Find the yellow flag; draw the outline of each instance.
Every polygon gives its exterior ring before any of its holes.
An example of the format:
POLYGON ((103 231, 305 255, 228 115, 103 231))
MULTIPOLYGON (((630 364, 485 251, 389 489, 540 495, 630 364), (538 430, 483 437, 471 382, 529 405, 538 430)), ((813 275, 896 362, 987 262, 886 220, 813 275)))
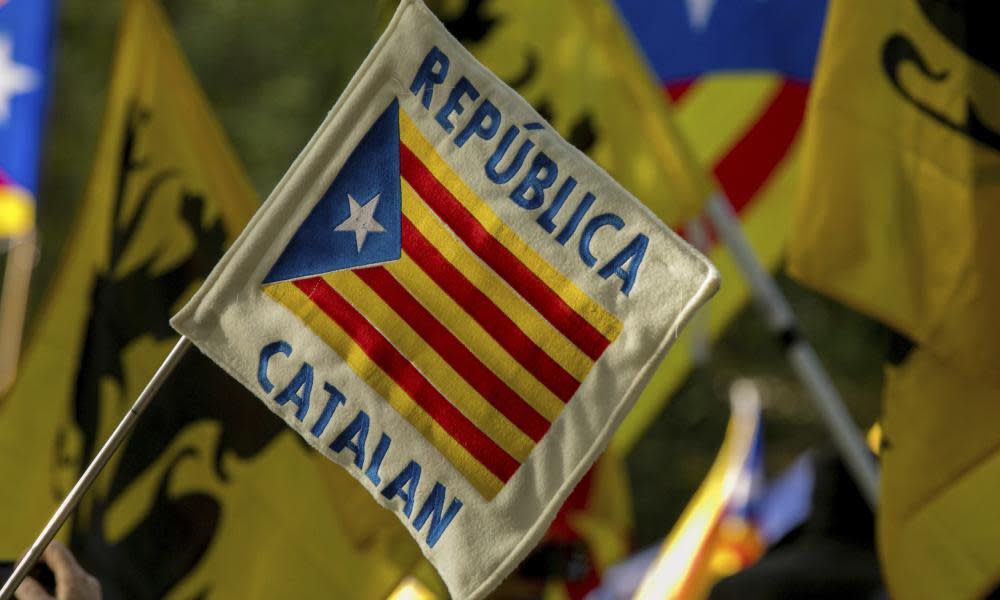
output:
POLYGON ((1000 483, 996 400, 1000 386, 1000 323, 995 314, 1000 302, 1000 208, 1000 65, 985 28, 990 21, 971 4, 913 0, 872 3, 850 1, 832 2, 807 124, 802 189, 795 212, 789 264, 795 277, 882 321, 916 342, 916 348, 899 367, 889 367, 885 396, 882 496, 879 512, 879 547, 890 595, 902 598, 979 598, 1000 584, 1000 551, 996 550, 995 506, 1000 483))
POLYGON ((807 124, 802 190, 796 210, 789 259, 791 273, 806 283, 882 321, 921 344, 933 340, 939 355, 1000 382, 1000 321, 994 313, 1000 301, 1000 239, 995 230, 1000 221, 1000 65, 977 27, 983 15, 963 14, 965 3, 946 3, 927 0, 898 0, 874 3, 850 1, 832 2, 807 124))
MULTIPOLYGON (((15 557, 25 550, 177 339, 167 320, 184 303, 248 220, 256 206, 254 194, 189 70, 158 4, 149 0, 127 0, 125 8, 101 139, 81 214, 33 336, 18 382, 0 406, 0 501, 3 511, 0 556, 15 557)), ((70 544, 83 565, 101 581, 107 597, 168 598, 384 597, 419 557, 419 550, 392 514, 375 506, 345 472, 314 452, 239 385, 198 353, 189 353, 59 535, 70 544)))
POLYGON ((934 599, 979 599, 1000 586, 1000 552, 995 541, 1000 538, 1000 522, 995 517, 1000 478, 997 424, 1000 420, 1000 387, 985 382, 958 365, 950 364, 924 348, 913 351, 902 366, 888 368, 884 393, 882 494, 878 524, 878 542, 884 575, 893 598, 934 599))

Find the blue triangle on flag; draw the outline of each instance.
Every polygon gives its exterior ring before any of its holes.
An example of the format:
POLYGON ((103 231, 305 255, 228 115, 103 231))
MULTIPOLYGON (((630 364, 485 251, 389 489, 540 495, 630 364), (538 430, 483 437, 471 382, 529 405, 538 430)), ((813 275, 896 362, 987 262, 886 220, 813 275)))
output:
POLYGON ((265 284, 319 275, 336 271, 384 263, 399 259, 401 252, 401 191, 400 187, 398 101, 394 99, 353 150, 325 193, 302 223, 264 280, 265 284))

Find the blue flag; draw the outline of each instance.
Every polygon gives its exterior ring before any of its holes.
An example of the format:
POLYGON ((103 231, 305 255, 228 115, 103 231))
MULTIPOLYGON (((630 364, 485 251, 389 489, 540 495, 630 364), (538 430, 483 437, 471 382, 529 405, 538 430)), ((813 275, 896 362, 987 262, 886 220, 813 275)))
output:
POLYGON ((32 198, 37 188, 41 135, 47 95, 47 84, 52 41, 52 20, 54 8, 52 0, 10 0, 0 4, 0 237, 19 235, 33 227, 34 208, 32 198))

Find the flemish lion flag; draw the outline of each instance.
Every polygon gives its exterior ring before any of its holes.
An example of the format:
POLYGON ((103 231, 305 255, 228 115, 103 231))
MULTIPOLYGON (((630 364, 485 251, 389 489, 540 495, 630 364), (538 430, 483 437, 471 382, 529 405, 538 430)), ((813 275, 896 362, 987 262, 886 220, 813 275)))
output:
POLYGON ((803 190, 796 211, 788 266, 798 279, 889 325, 915 343, 905 360, 888 368, 884 396, 881 498, 878 517, 879 552, 889 593, 898 598, 983 598, 1000 587, 1000 560, 995 513, 1000 485, 1000 462, 997 399, 1000 388, 1000 318, 1000 235, 1000 57, 989 3, 919 0, 867 3, 832 1, 817 74, 816 92, 810 101, 804 150, 803 190))
MULTIPOLYGON (((252 190, 183 57, 157 1, 126 0, 102 131, 88 188, 61 266, 39 317, 16 387, 0 402, 0 477, 11 483, 0 486, 0 557, 16 557, 29 545, 177 339, 167 320, 197 287, 258 206, 252 190)), ((331 597, 384 598, 420 555, 404 528, 389 513, 364 504, 366 494, 340 469, 310 450, 300 439, 207 358, 191 352, 177 368, 60 534, 87 570, 100 579, 106 599, 331 597)))
POLYGON ((804 150, 803 191, 796 207, 789 259, 791 273, 806 283, 887 324, 920 344, 933 344, 940 356, 1000 384, 1000 364, 997 360, 1000 321, 994 317, 1000 298, 1000 239, 991 228, 1000 221, 1000 60, 984 4, 935 0, 898 0, 871 7, 850 2, 832 3, 817 73, 816 94, 810 101, 804 150))
POLYGON ((324 455, 343 466, 409 528, 456 598, 480 598, 496 586, 538 541, 560 505, 593 462, 686 321, 717 287, 716 270, 588 159, 559 137, 529 105, 474 60, 421 2, 404 0, 386 31, 324 123, 235 244, 172 324, 252 391, 324 455))

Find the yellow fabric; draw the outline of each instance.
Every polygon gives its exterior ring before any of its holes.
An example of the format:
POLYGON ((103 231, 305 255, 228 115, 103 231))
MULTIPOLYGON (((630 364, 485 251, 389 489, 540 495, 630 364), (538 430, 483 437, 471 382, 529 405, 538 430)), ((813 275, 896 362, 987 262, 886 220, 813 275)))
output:
MULTIPOLYGON (((166 321, 198 285, 226 245, 233 241, 256 207, 254 194, 180 53, 159 5, 149 0, 126 1, 102 133, 89 186, 60 269, 38 319, 18 381, 0 406, 0 475, 3 479, 0 556, 16 557, 27 548, 101 443, 105 440, 176 339, 166 321), (88 378, 87 359, 118 366, 88 378), (95 321, 100 306, 117 308, 101 322, 95 321), (82 395, 81 381, 93 384, 93 395, 82 395), (123 337, 128 326, 141 326, 136 335, 123 337)), ((217 598, 337 597, 384 598, 421 554, 394 515, 379 508, 345 471, 304 446, 297 436, 204 358, 190 353, 139 422, 139 429, 116 455, 59 536, 73 543, 86 566, 103 579, 129 551, 150 556, 150 563, 101 582, 120 597, 217 598), (177 554, 184 554, 206 537, 206 529, 212 534, 191 568, 176 573, 178 557, 164 543, 178 540, 177 554), (180 424, 183 399, 199 398, 207 413, 180 424), (194 509, 209 504, 217 509, 214 520, 198 521, 194 509), (223 389, 209 388, 209 379, 231 383, 223 389), (191 375, 199 359, 206 381, 191 375), (259 430, 269 436, 257 441, 247 432, 259 430), (177 539, 177 530, 189 532, 193 540, 177 539), (172 438, 147 442, 168 431, 172 438)))
MULTIPOLYGON (((891 597, 975 599, 1000 584, 1000 555, 995 509, 1000 480, 1000 434, 996 399, 1000 390, 1000 321, 995 314, 1000 302, 1000 204, 1000 78, 993 66, 975 60, 948 36, 949 24, 939 17, 967 6, 899 0, 875 3, 843 0, 831 3, 806 130, 802 191, 796 206, 789 264, 795 277, 888 324, 917 342, 917 347, 902 366, 888 369, 884 401, 882 493, 878 518, 879 548, 891 597)), ((963 31, 975 31, 959 19, 963 31)))
POLYGON ((33 200, 26 190, 12 184, 6 184, 0 183, 0 238, 9 238, 21 236, 29 232, 34 224, 35 213, 33 200))
POLYGON ((436 600, 444 596, 435 594, 432 590, 419 579, 411 576, 403 580, 399 585, 389 596, 387 600, 436 600))
POLYGON ((789 259, 790 272, 807 284, 879 319, 922 344, 933 340, 938 354, 1000 381, 1000 363, 996 359, 1000 338, 1000 321, 994 313, 1000 301, 1000 238, 993 229, 1000 221, 1000 146, 984 144, 930 116, 932 110, 956 126, 967 126, 974 109, 994 138, 1000 137, 1000 77, 986 65, 972 60, 931 22, 915 0, 872 3, 857 0, 832 2, 807 121, 802 190, 796 207, 789 259), (943 76, 937 81, 919 71, 913 59, 904 59, 893 70, 901 88, 895 87, 884 63, 908 43, 932 72, 943 76))
POLYGON ((568 0, 488 0, 482 4, 455 0, 439 0, 429 2, 457 37, 485 66, 509 83, 551 122, 554 128, 568 140, 577 145, 669 225, 676 228, 699 213, 709 188, 706 179, 679 140, 658 85, 633 45, 612 4, 606 1, 568 0), (452 24, 460 18, 482 24, 486 34, 469 39, 478 27, 466 29, 452 24))
POLYGON ((1000 436, 996 433, 1000 417, 1000 389, 925 350, 915 350, 901 367, 888 367, 884 394, 882 494, 878 527, 878 540, 884 571, 892 598, 921 599, 966 599, 981 598, 1000 584, 1000 521, 996 517, 997 493, 1000 488, 1000 436))

